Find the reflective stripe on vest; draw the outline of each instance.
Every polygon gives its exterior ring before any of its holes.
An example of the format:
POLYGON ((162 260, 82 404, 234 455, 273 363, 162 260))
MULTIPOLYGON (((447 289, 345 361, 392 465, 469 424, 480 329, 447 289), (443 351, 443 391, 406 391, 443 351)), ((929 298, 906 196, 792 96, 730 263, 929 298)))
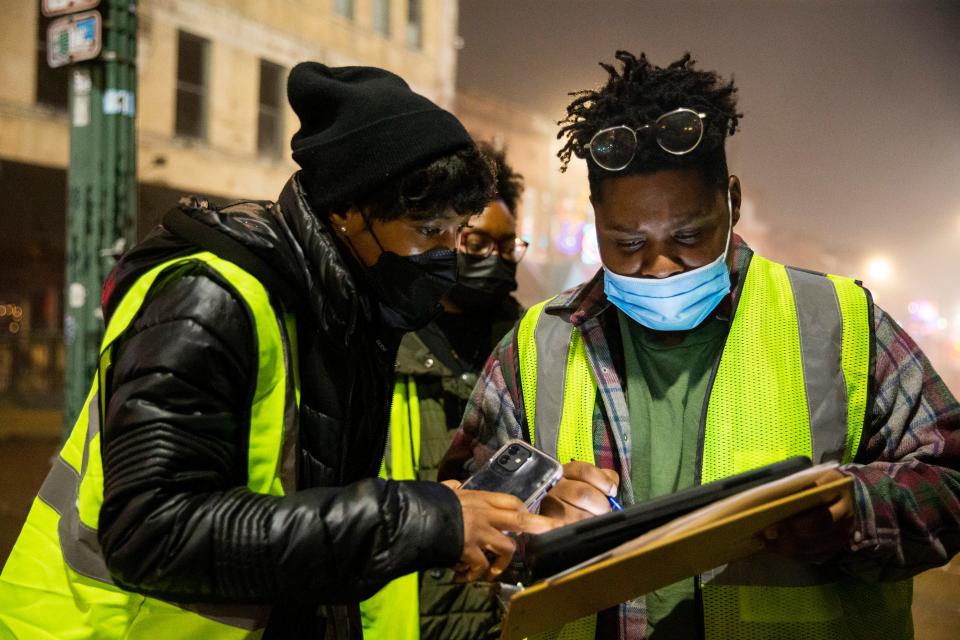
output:
MULTIPOLYGON (((518 327, 517 334, 520 356, 521 388, 531 443, 563 463, 576 460, 595 464, 592 430, 592 409, 596 394, 596 383, 590 369, 583 340, 579 338, 579 331, 569 323, 553 315, 541 313, 549 300, 537 304, 530 308, 518 327), (568 345, 567 349, 557 348, 558 345, 568 345), (551 345, 539 350, 537 345, 551 345)), ((594 614, 566 624, 560 630, 533 635, 531 640, 567 640, 594 639, 597 619, 594 614)))
POLYGON ((563 463, 575 460, 595 464, 592 435, 592 410, 597 388, 578 329, 557 316, 541 313, 549 300, 537 304, 530 308, 519 325, 517 336, 520 354, 520 374, 525 413, 530 431, 531 443, 563 463), (537 344, 552 346, 538 351, 537 344), (566 352, 555 345, 568 345, 566 352), (589 406, 588 413, 582 410, 589 406))
POLYGON ((148 638, 168 636, 173 628, 178 636, 220 639, 258 638, 262 635, 269 608, 245 605, 176 605, 116 588, 101 554, 96 532, 103 498, 103 472, 100 448, 100 421, 103 410, 99 381, 110 365, 112 344, 134 320, 155 280, 167 269, 189 261, 201 261, 217 271, 244 300, 254 320, 258 363, 256 386, 251 408, 248 453, 248 488, 253 492, 279 496, 295 489, 298 382, 296 371, 295 321, 289 313, 281 317, 271 304, 266 290, 253 276, 213 254, 204 252, 164 262, 141 276, 122 299, 107 328, 101 350, 101 359, 85 407, 37 497, 19 538, 0 577, 0 630, 6 625, 18 638, 148 638))
MULTIPOLYGON (((419 574, 414 572, 391 581, 370 598, 360 603, 361 621, 365 640, 417 640, 420 635, 419 574)), ((381 466, 380 477, 384 479, 401 480, 416 480, 419 470, 421 437, 420 409, 416 383, 413 376, 399 375, 395 381, 390 414, 390 424, 383 462, 381 466)))
MULTIPOLYGON (((794 455, 809 455, 817 462, 832 460, 852 462, 859 446, 866 410, 871 330, 868 294, 850 278, 828 277, 785 267, 756 256, 752 258, 735 315, 711 388, 703 423, 701 482, 708 482, 794 455)), ((868 586, 848 580, 827 585, 824 573, 808 565, 760 556, 723 567, 703 576, 705 626, 708 637, 775 638, 810 632, 810 638, 847 637, 878 614, 899 637, 908 637, 910 602, 910 583, 868 586)), ((590 397, 571 392, 570 356, 574 343, 583 343, 569 321, 544 312, 543 302, 527 312, 518 329, 519 368, 527 423, 538 445, 545 450, 572 437, 585 446, 593 441, 592 424, 596 396, 593 378, 590 397)), ((582 357, 582 366, 589 366, 588 358, 582 357)))

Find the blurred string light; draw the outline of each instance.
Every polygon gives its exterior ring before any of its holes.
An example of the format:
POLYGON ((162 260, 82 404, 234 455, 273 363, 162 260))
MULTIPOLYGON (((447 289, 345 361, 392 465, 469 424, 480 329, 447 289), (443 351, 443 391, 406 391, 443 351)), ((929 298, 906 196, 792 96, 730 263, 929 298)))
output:
POLYGON ((891 261, 885 257, 881 256, 875 256, 868 260, 866 266, 868 278, 871 284, 878 283, 886 283, 892 279, 894 271, 894 267, 891 261))
POLYGON ((23 308, 15 304, 10 303, 0 305, 0 320, 8 323, 6 327, 10 334, 15 334, 19 333, 23 316, 23 308))
POLYGON ((583 228, 582 235, 582 241, 581 262, 585 265, 593 266, 594 265, 599 265, 601 261, 596 233, 596 227, 594 223, 586 223, 583 228))
POLYGON ((560 252, 566 255, 576 255, 580 253, 582 245, 584 225, 582 222, 564 222, 560 226, 554 240, 555 247, 560 252))
POLYGON ((960 305, 957 305, 954 310, 951 330, 950 328, 949 338, 953 345, 953 351, 951 355, 955 361, 960 361, 960 305))
POLYGON ((910 302, 908 305, 909 321, 909 331, 916 335, 929 336, 943 332, 947 329, 949 324, 947 319, 941 315, 936 304, 929 300, 923 299, 919 299, 910 302))

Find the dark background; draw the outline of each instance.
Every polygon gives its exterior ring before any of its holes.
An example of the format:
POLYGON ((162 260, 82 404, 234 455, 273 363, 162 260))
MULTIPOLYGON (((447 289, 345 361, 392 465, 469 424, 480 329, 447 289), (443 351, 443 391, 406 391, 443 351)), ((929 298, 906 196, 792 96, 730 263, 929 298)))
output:
POLYGON ((887 258, 895 267, 888 282, 865 282, 895 317, 903 317, 909 299, 932 299, 945 314, 960 314, 960 278, 955 259, 960 237, 960 2, 837 2, 815 1, 670 2, 538 0, 463 0, 460 5, 460 32, 465 44, 460 53, 458 84, 539 110, 554 119, 562 118, 569 91, 599 86, 607 76, 596 62, 611 61, 617 48, 646 53, 653 63, 663 67, 690 50, 703 68, 734 76, 739 89, 742 130, 729 141, 730 170, 741 177, 745 193, 758 201, 758 216, 773 228, 783 244, 770 257, 790 259, 787 237, 812 242, 844 258, 847 274, 867 279, 866 261, 875 255, 887 258))

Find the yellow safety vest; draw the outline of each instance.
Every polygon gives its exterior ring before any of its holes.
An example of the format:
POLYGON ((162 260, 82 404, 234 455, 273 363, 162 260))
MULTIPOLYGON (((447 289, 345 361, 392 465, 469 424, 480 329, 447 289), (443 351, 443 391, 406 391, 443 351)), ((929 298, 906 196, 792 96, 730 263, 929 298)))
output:
MULTIPOLYGON (((702 422, 699 481, 709 482, 795 455, 807 455, 817 463, 832 460, 851 463, 859 447, 867 409, 872 331, 870 303, 866 291, 851 279, 785 267, 755 255, 750 262, 731 327, 712 381, 702 422)), ((852 578, 841 579, 820 568, 777 556, 763 555, 718 568, 699 577, 707 639, 837 639, 873 637, 880 628, 885 638, 912 638, 912 581, 873 583, 852 578)), ((519 369, 526 416, 532 440, 538 447, 564 460, 593 461, 593 417, 597 394, 597 376, 578 330, 566 320, 543 311, 548 301, 531 307, 518 328, 519 369)), ((597 618, 591 615, 544 636, 566 640, 594 638, 597 618)))
MULTIPOLYGON (((420 636, 419 575, 414 572, 391 581, 372 597, 360 603, 361 621, 365 640, 418 640, 420 636)), ((420 431, 420 409, 416 383, 413 376, 399 376, 395 382, 391 408, 387 453, 381 465, 380 478, 396 480, 416 480, 419 469, 421 436, 420 431)))
POLYGON ((250 414, 248 457, 248 487, 252 492, 280 496, 295 489, 292 448, 296 446, 296 413, 299 391, 296 369, 295 323, 292 314, 280 314, 272 305, 264 286, 255 278, 232 263, 205 251, 162 263, 140 277, 122 299, 108 325, 102 345, 99 367, 82 413, 33 504, 23 529, 0 576, 0 638, 6 633, 23 640, 150 639, 171 637, 221 640, 260 639, 270 611, 268 607, 237 605, 178 605, 120 589, 113 583, 98 545, 97 530, 103 495, 100 422, 104 412, 100 381, 110 365, 112 345, 135 318, 155 280, 167 269, 189 261, 200 261, 217 271, 244 300, 252 312, 256 331, 258 364, 256 386, 250 414))

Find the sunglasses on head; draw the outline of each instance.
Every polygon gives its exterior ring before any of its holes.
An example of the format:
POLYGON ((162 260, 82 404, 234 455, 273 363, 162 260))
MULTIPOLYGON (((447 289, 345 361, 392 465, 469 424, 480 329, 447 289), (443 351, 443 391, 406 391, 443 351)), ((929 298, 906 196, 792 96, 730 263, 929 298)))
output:
POLYGON ((692 151, 699 145, 703 137, 705 113, 697 112, 688 108, 679 108, 661 115, 654 120, 634 129, 624 124, 600 130, 592 137, 587 147, 594 162, 600 167, 609 171, 619 171, 627 167, 635 156, 639 143, 638 138, 640 134, 653 135, 660 148, 671 155, 683 155, 692 151))

